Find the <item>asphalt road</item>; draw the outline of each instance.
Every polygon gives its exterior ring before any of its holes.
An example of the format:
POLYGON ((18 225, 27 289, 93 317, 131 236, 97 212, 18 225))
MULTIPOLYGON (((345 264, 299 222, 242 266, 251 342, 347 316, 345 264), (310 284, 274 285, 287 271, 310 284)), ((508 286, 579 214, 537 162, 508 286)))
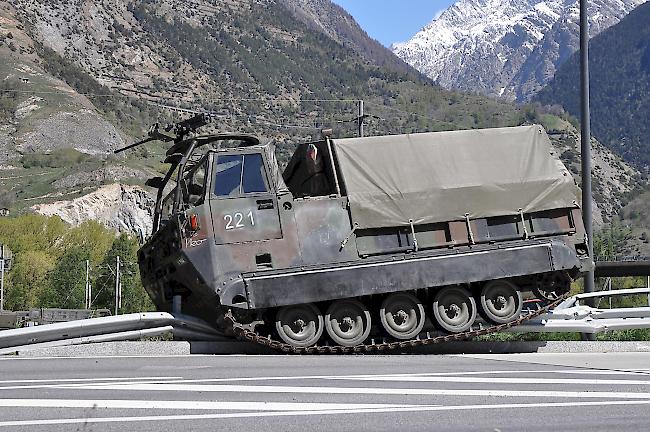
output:
POLYGON ((616 354, 554 354, 397 356, 219 356, 98 358, 0 359, 0 430, 59 431, 282 431, 590 431, 647 431, 650 426, 650 353, 620 353, 616 354))

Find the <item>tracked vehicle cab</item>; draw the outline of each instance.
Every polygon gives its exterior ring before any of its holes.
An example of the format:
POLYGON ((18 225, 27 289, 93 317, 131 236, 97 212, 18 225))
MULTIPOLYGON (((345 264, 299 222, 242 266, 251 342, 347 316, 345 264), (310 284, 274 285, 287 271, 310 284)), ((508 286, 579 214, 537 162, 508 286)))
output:
MULTIPOLYGON (((214 291, 194 288, 214 285, 222 272, 233 266, 235 259, 225 258, 216 250, 219 246, 280 238, 282 234, 277 189, 285 190, 277 173, 277 164, 269 165, 269 154, 273 155, 272 144, 262 145, 255 136, 237 134, 219 134, 195 137, 177 142, 167 152, 166 162, 171 164, 165 177, 152 179, 147 184, 158 188, 152 237, 140 251, 140 264, 146 288, 158 307, 163 310, 171 310, 173 297, 184 303, 191 302, 190 307, 213 310, 216 306, 214 291)), ((270 259, 259 253, 256 259, 261 265, 271 265, 270 259)), ((239 260, 250 258, 245 253, 239 260)))
POLYGON ((221 134, 196 137, 178 144, 168 151, 166 160, 171 166, 165 178, 156 181, 159 191, 154 223, 154 232, 158 231, 171 219, 178 215, 186 233, 195 233, 184 238, 189 246, 198 241, 196 233, 206 230, 211 226, 218 236, 215 240, 219 244, 235 243, 256 240, 263 240, 281 237, 281 230, 277 205, 278 195, 275 191, 283 188, 274 159, 271 144, 263 146, 256 137, 236 134, 221 134), (176 184, 170 191, 166 186, 173 176, 176 184))
POLYGON ((300 145, 285 172, 289 187, 285 183, 276 160, 273 143, 262 144, 258 138, 243 134, 216 134, 177 139, 167 152, 165 162, 171 164, 166 175, 149 180, 147 184, 158 189, 152 236, 141 249, 139 256, 140 267, 145 288, 160 310, 174 311, 173 299, 182 302, 183 306, 207 320, 222 303, 248 308, 248 300, 241 274, 332 262, 357 257, 352 249, 341 251, 341 243, 351 230, 346 198, 342 196, 327 141, 300 145))

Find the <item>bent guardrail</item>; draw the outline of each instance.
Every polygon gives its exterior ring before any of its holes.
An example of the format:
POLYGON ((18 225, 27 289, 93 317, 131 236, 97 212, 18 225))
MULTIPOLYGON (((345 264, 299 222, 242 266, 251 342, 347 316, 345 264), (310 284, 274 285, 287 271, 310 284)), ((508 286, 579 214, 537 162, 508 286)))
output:
POLYGON ((213 328, 201 320, 180 314, 174 315, 164 312, 147 312, 87 319, 23 328, 0 331, 0 354, 15 352, 17 348, 70 345, 95 342, 141 339, 143 337, 160 335, 170 332, 176 336, 188 340, 214 340, 222 337, 213 328))
POLYGON ((635 288, 580 294, 569 298, 563 302, 550 312, 507 331, 514 332, 576 332, 594 334, 608 331, 650 328, 650 288, 635 288), (619 308, 607 309, 591 307, 580 302, 587 299, 637 295, 648 295, 648 306, 640 307, 619 308))

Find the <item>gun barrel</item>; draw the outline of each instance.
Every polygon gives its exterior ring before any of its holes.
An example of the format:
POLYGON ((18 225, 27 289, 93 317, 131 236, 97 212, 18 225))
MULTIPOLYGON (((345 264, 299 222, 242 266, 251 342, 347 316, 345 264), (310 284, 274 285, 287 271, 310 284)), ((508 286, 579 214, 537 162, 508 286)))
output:
POLYGON ((145 139, 129 145, 125 147, 118 149, 114 151, 114 155, 130 149, 146 143, 156 138, 154 138, 150 137, 145 139))

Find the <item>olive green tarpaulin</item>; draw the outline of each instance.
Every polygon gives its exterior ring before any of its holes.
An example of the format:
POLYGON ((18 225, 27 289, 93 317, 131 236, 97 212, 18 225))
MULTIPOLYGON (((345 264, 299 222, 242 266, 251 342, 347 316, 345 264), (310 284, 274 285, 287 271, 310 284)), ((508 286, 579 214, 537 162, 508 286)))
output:
POLYGON ((408 225, 411 219, 414 225, 464 219, 466 213, 471 218, 518 214, 520 208, 525 213, 550 209, 575 207, 579 199, 579 191, 571 174, 552 151, 550 140, 540 125, 517 127, 342 139, 333 140, 343 179, 349 198, 353 221, 361 228, 372 228, 408 225))

